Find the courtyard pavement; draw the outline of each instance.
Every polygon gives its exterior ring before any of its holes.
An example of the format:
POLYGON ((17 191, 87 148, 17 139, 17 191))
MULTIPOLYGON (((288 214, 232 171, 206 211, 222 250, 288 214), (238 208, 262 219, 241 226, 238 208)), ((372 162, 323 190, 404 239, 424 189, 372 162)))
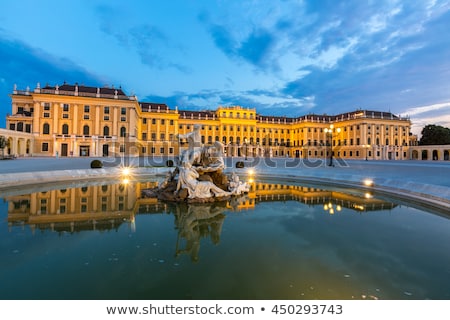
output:
MULTIPOLYGON (((298 181, 335 183, 339 185, 357 186, 412 196, 420 200, 435 201, 437 205, 442 205, 444 210, 448 209, 450 215, 450 161, 421 161, 417 160, 389 161, 340 160, 334 159, 333 166, 329 166, 329 159, 268 158, 232 158, 225 158, 226 172, 236 171, 240 175, 247 175, 250 167, 256 176, 287 181, 294 178, 298 181), (244 161, 245 167, 241 169, 236 169, 236 161, 244 161), (367 180, 373 181, 373 185, 367 186, 363 183, 367 180)), ((0 191, 18 187, 29 184, 83 180, 92 178, 115 177, 120 174, 121 167, 131 165, 137 174, 158 175, 163 175, 170 169, 166 165, 167 158, 131 158, 127 159, 113 158, 100 158, 104 165, 102 169, 90 169, 90 162, 96 158, 38 158, 34 157, 0 161, 0 191)))

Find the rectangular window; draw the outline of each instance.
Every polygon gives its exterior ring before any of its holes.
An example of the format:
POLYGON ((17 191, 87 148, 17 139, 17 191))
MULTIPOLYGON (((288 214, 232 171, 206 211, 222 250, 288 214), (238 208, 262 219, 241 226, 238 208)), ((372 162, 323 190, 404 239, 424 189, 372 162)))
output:
POLYGON ((109 114, 110 112, 110 107, 109 106, 105 106, 104 109, 104 114, 109 114))
POLYGON ((174 153, 174 148, 172 147, 169 148, 169 153, 172 154, 174 153))
POLYGON ((44 142, 43 144, 42 142, 42 150, 43 152, 47 152, 48 150, 48 143, 44 142))
POLYGON ((84 111, 85 113, 89 113, 90 111, 90 106, 89 105, 85 105, 84 107, 84 111))
POLYGON ((164 154, 164 147, 161 147, 160 149, 160 153, 163 154, 164 154))
POLYGON ((104 117, 104 121, 109 121, 110 119, 109 115, 105 115, 104 117))
POLYGON ((143 133, 142 134, 142 140, 147 140, 147 133, 145 132, 143 133))
POLYGON ((141 153, 144 154, 146 153, 146 147, 142 147, 141 149, 141 153))
POLYGON ((156 123, 156 119, 152 119, 152 124, 155 125, 156 123))
POLYGON ((143 118, 143 124, 147 124, 147 118, 143 118))
POLYGON ((126 117, 124 116, 121 117, 121 122, 126 122, 126 117))
POLYGON ((69 104, 63 104, 63 110, 64 112, 68 112, 69 110, 69 104))
POLYGON ((161 119, 161 125, 164 125, 165 124, 165 120, 163 119, 161 119))
POLYGON ((44 105, 44 109, 45 111, 49 111, 50 109, 50 103, 45 103, 44 105))
POLYGON ((174 120, 170 120, 169 124, 172 125, 174 125, 174 120))
POLYGON ((152 147, 151 149, 151 153, 154 154, 156 151, 155 147, 152 147))
POLYGON ((123 153, 125 152, 125 146, 126 145, 122 144, 120 146, 120 152, 123 153))
POLYGON ((121 109, 121 115, 126 115, 126 109, 127 108, 123 107, 121 109))
POLYGON ((89 120, 89 114, 85 114, 83 118, 85 119, 83 120, 89 120))
POLYGON ((69 118, 69 114, 64 113, 62 117, 64 118, 62 119, 68 119, 69 118))
POLYGON ((160 140, 165 140, 165 135, 166 134, 162 133, 160 135, 160 140))
POLYGON ((45 112, 43 115, 44 118, 49 118, 50 117, 50 113, 45 112))
POLYGON ((156 133, 151 133, 151 139, 152 141, 156 141, 156 133))

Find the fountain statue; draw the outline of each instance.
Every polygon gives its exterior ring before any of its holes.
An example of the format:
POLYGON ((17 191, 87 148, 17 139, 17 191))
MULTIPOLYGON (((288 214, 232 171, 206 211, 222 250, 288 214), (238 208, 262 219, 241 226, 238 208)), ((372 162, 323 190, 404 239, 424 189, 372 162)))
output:
POLYGON ((187 139, 188 143, 188 148, 181 153, 177 161, 176 168, 172 171, 167 172, 165 180, 158 187, 150 189, 146 189, 142 191, 142 197, 153 197, 163 200, 180 202, 184 201, 189 202, 210 202, 226 200, 233 196, 238 196, 249 192, 250 186, 248 183, 241 181, 234 171, 230 178, 224 173, 225 165, 223 158, 223 144, 217 140, 212 146, 204 146, 201 141, 201 137, 200 132, 201 126, 196 124, 193 131, 183 135, 178 135, 178 138, 187 139))

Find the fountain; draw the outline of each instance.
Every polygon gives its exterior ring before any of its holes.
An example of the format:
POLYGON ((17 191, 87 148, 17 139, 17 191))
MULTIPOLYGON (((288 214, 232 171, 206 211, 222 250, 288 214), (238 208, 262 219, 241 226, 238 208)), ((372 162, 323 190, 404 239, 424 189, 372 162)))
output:
POLYGON ((188 148, 181 153, 174 170, 168 172, 164 181, 157 187, 150 189, 144 189, 142 192, 142 197, 149 198, 157 198, 160 200, 180 202, 199 203, 221 201, 227 200, 234 196, 239 196, 246 193, 250 190, 250 186, 247 182, 240 181, 239 177, 234 171, 229 178, 224 172, 225 166, 223 158, 223 144, 217 140, 212 146, 204 146, 201 142, 201 138, 200 133, 201 125, 196 124, 193 131, 177 137, 187 139, 188 143, 188 148))

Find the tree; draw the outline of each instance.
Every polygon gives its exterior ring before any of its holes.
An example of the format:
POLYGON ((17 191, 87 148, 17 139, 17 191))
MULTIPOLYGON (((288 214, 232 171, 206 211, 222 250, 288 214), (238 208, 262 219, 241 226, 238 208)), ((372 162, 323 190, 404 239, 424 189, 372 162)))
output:
POLYGON ((421 132, 422 136, 419 142, 419 145, 443 145, 450 144, 450 128, 446 128, 438 125, 428 125, 423 128, 421 132))
POLYGON ((5 137, 4 136, 0 136, 0 148, 2 151, 2 158, 4 158, 4 149, 7 145, 7 142, 5 137))

